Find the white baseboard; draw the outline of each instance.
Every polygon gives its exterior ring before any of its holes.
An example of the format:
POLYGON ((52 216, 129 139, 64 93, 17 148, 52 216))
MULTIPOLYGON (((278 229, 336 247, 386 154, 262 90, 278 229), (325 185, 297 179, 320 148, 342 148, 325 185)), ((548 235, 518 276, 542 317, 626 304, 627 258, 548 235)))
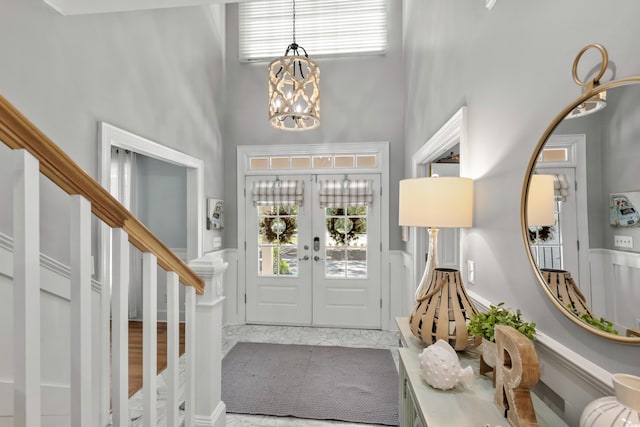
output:
POLYGON ((226 406, 223 402, 219 402, 217 406, 212 414, 208 416, 194 415, 193 419, 193 423, 194 427, 224 427, 226 424, 226 406))

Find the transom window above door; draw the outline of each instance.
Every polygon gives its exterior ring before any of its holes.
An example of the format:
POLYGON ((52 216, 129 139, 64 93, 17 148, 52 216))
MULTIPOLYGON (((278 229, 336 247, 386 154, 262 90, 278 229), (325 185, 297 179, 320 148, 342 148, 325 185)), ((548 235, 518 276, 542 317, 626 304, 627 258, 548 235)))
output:
POLYGON ((375 169, 379 166, 377 154, 368 153, 366 154, 332 154, 310 155, 298 155, 288 156, 278 155, 270 156, 266 155, 256 156, 249 157, 249 170, 257 171, 268 170, 303 170, 326 169, 375 169))

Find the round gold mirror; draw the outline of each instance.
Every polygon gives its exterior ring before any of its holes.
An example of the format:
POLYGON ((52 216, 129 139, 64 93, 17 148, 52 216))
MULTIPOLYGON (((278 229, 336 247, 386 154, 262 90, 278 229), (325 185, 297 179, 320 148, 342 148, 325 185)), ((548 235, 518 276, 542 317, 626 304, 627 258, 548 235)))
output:
POLYGON ((588 45, 578 53, 573 68, 574 80, 583 87, 583 95, 563 109, 546 130, 536 147, 529 163, 524 182, 521 203, 522 233, 529 259, 541 287, 561 312, 578 325, 602 337, 619 342, 640 345, 640 162, 640 80, 640 75, 600 85, 599 80, 606 70, 608 62, 607 51, 601 45, 588 45), (599 50, 602 56, 601 70, 595 78, 585 84, 577 78, 577 64, 588 49, 599 50))

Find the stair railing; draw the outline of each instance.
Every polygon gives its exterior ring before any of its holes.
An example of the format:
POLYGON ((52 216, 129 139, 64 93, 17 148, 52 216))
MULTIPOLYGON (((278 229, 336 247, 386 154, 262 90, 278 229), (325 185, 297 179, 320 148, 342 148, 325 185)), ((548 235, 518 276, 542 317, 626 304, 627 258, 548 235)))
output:
MULTIPOLYGON (((197 330, 194 323, 198 317, 195 294, 204 294, 206 282, 170 250, 118 201, 4 98, 0 95, 0 140, 12 149, 13 179, 13 262, 14 316, 14 426, 41 426, 41 373, 40 234, 40 199, 39 176, 43 174, 71 197, 70 228, 70 334, 71 338, 70 425, 81 427, 95 425, 95 414, 105 408, 94 408, 94 393, 101 392, 92 379, 92 356, 91 351, 92 327, 91 274, 91 213, 112 229, 113 254, 112 283, 111 417, 114 426, 122 427, 131 425, 128 403, 128 325, 129 243, 143 252, 143 366, 144 426, 155 426, 157 421, 156 345, 157 337, 157 265, 167 271, 168 370, 167 375, 167 426, 178 426, 179 400, 178 396, 179 284, 185 285, 187 290, 185 299, 187 376, 185 387, 187 396, 185 426, 194 426, 194 402, 196 395, 207 395, 209 407, 219 401, 219 378, 198 380, 197 368, 205 365, 208 355, 214 362, 220 355, 202 353, 220 348, 209 343, 198 349, 197 339, 207 336, 208 324, 197 330)), ((219 293, 208 299, 206 305, 212 306, 212 298, 222 298, 219 293)), ((219 331, 212 331, 212 338, 221 339, 219 331)), ((208 269, 195 268, 206 277, 208 269)), ((108 286, 102 285, 102 292, 109 292, 108 286)))

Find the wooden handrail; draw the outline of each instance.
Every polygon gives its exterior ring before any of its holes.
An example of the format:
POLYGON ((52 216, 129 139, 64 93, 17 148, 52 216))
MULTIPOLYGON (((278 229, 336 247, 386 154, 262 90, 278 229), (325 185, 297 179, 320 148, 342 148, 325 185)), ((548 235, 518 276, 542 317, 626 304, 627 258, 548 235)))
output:
POLYGON ((128 234, 129 242, 141 251, 153 253, 157 256, 158 264, 167 271, 175 271, 184 285, 193 286, 200 295, 204 292, 204 281, 196 274, 105 189, 13 106, 10 102, 0 95, 0 139, 11 149, 25 149, 40 162, 40 172, 46 176, 67 193, 71 195, 81 195, 91 202, 92 213, 112 228, 123 228, 128 234))

